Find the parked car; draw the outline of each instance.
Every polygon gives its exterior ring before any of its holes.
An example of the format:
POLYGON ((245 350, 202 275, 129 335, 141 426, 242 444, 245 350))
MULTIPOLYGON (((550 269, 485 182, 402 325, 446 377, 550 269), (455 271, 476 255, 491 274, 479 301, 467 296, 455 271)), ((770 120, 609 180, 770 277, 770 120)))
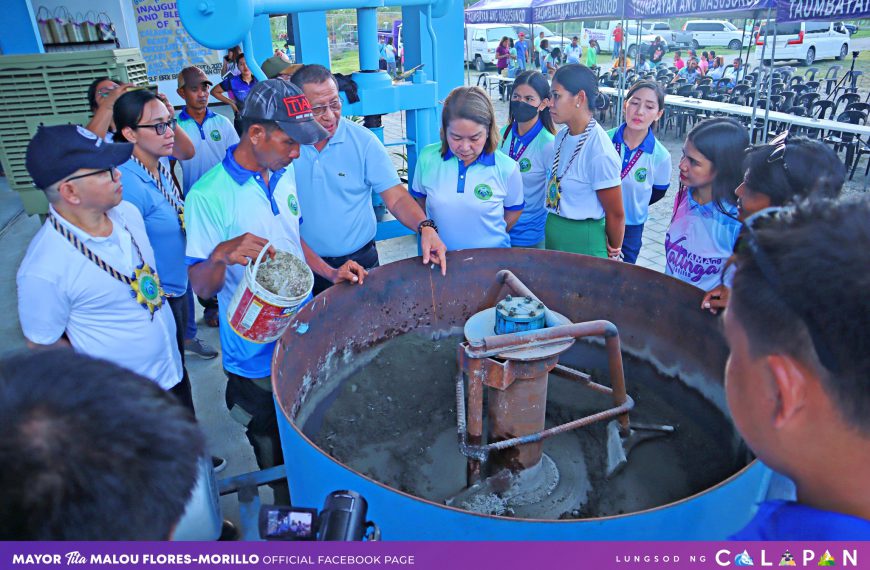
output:
MULTIPOLYGON (((465 61, 473 64, 476 70, 481 72, 485 71, 487 65, 496 65, 495 54, 499 41, 506 36, 517 42, 519 32, 523 31, 531 42, 530 31, 528 27, 520 25, 500 24, 466 24, 465 61)), ((535 24, 534 29, 535 37, 543 30, 551 48, 563 46, 569 44, 571 40, 553 34, 546 26, 535 24)))
MULTIPOLYGON (((798 60, 808 66, 821 59, 832 59, 842 60, 847 56, 850 50, 850 41, 849 34, 845 26, 840 22, 811 22, 776 23, 776 36, 775 53, 769 44, 764 51, 765 65, 769 64, 772 55, 776 61, 798 60)), ((756 40, 756 47, 751 58, 757 62, 761 55, 762 49, 765 43, 765 33, 766 23, 760 27, 756 40)), ((769 33, 772 40, 773 29, 769 33)))
POLYGON ((517 34, 522 31, 527 39, 532 38, 538 38, 541 31, 545 33, 544 39, 548 39, 550 49, 557 47, 564 53, 564 48, 571 43, 572 34, 569 34, 565 37, 557 34, 544 25, 538 24, 534 24, 533 28, 525 25, 520 25, 514 24, 513 27, 517 34))
POLYGON ((847 30, 850 36, 857 32, 859 29, 858 25, 845 23, 844 26, 847 30))
POLYGON ((738 50, 750 44, 752 34, 746 34, 729 22, 720 20, 690 20, 684 24, 683 31, 692 34, 691 47, 696 50, 703 47, 727 47, 733 50, 738 50))
POLYGON ((672 30, 668 22, 647 22, 645 21, 641 24, 644 30, 644 36, 650 35, 655 36, 661 36, 663 40, 671 50, 682 47, 691 47, 691 42, 692 38, 691 33, 684 32, 681 30, 672 30))
MULTIPOLYGON (((669 39, 664 33, 660 33, 653 29, 653 26, 642 25, 638 22, 629 20, 624 27, 623 46, 629 58, 636 58, 638 46, 638 36, 643 51, 655 40, 656 36, 662 36, 667 49, 671 48, 669 39)), ((595 39, 603 52, 613 52, 613 33, 619 21, 584 21, 584 27, 580 40, 581 46, 585 49, 589 44, 589 39, 595 39)), ((651 24, 661 24, 661 22, 651 22, 651 24)))

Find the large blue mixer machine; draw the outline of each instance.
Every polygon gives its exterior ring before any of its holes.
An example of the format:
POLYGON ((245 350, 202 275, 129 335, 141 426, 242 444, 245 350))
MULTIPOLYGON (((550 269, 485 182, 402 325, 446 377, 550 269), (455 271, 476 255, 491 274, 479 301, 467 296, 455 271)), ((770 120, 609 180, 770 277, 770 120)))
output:
MULTIPOLYGON (((619 325, 625 351, 651 362, 691 384, 725 414, 721 379, 727 351, 711 316, 683 308, 697 305, 696 289, 651 271, 569 254, 515 250, 479 250, 450 253, 450 271, 445 279, 419 264, 419 260, 408 260, 377 269, 362 288, 333 287, 304 308, 295 319, 308 325, 308 333, 300 336, 292 326, 278 344, 273 369, 273 383, 288 477, 295 505, 316 505, 337 488, 353 489, 369 501, 369 518, 378 523, 386 540, 443 539, 722 539, 748 521, 755 504, 767 496, 771 472, 754 461, 718 484, 685 499, 628 514, 575 520, 535 520, 479 514, 440 504, 385 485, 339 462, 316 445, 295 422, 307 399, 328 376, 358 353, 405 332, 460 327, 479 309, 487 286, 499 269, 511 269, 536 291, 544 302, 573 321, 607 319, 619 325)), ((463 6, 459 0, 178 0, 181 22, 196 40, 211 48, 227 48, 242 42, 246 52, 264 55, 248 59, 256 76, 264 78, 256 60, 270 55, 264 39, 253 32, 269 14, 288 14, 293 23, 297 57, 303 62, 330 65, 325 10, 356 8, 361 70, 353 74, 361 101, 351 104, 344 100, 343 114, 366 117, 366 124, 383 138, 379 116, 404 110, 408 139, 384 142, 407 147, 409 176, 413 176, 418 151, 438 138, 440 100, 462 82, 463 6), (423 65, 410 81, 394 83, 378 66, 376 9, 385 6, 401 6, 406 68, 423 65)), ((397 234, 379 229, 379 239, 397 234)))

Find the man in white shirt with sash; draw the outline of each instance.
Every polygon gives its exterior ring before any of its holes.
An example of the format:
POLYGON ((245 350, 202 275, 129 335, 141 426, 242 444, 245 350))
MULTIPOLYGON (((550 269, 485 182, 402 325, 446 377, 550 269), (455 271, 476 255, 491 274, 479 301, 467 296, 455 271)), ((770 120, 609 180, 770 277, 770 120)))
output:
POLYGON ((26 165, 35 185, 43 190, 50 204, 48 218, 31 242, 17 274, 19 320, 30 347, 70 346, 78 352, 111 361, 142 375, 170 391, 181 382, 182 369, 172 313, 165 302, 153 251, 140 214, 134 206, 122 201, 121 176, 116 167, 130 159, 134 145, 127 143, 110 144, 75 124, 40 128, 27 148, 26 165))

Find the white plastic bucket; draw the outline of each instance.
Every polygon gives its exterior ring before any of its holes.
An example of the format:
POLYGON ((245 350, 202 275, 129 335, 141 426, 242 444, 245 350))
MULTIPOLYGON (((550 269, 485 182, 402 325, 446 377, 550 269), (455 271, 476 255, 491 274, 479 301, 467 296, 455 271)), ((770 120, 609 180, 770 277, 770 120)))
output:
POLYGON ((269 241, 263 248, 253 264, 249 264, 245 269, 243 280, 239 283, 227 311, 228 322, 236 333, 248 340, 257 343, 269 343, 278 339, 288 326, 292 317, 297 311, 311 296, 314 280, 313 273, 302 260, 302 264, 307 270, 309 284, 305 293, 297 297, 285 297, 277 295, 267 290, 258 283, 256 279, 261 260, 271 244, 269 241))

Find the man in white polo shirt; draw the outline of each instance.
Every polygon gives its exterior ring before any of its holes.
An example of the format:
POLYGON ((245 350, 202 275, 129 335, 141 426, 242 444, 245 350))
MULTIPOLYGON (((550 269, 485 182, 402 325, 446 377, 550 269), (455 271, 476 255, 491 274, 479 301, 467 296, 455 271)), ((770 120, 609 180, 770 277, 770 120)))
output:
POLYGON ((178 385, 182 377, 181 359, 177 349, 175 323, 160 286, 154 255, 139 210, 122 200, 120 173, 115 167, 128 161, 134 146, 128 143, 107 143, 82 127, 64 125, 52 127, 40 127, 27 149, 26 165, 35 185, 44 191, 49 202, 48 219, 32 240, 17 274, 19 320, 30 347, 71 346, 78 352, 114 362, 148 378, 167 391, 178 385))
MULTIPOLYGON (((430 262, 440 264, 442 273, 446 272, 446 247, 439 237, 434 225, 401 183, 384 146, 369 129, 341 117, 342 104, 337 82, 329 70, 319 65, 305 65, 292 75, 292 82, 301 88, 310 102, 316 120, 328 133, 328 138, 312 146, 303 146, 295 163, 296 181, 301 204, 305 210, 306 223, 302 227, 302 236, 314 251, 334 268, 351 258, 368 270, 380 264, 374 241, 377 221, 371 200, 372 192, 378 193, 387 208, 403 225, 419 234, 424 265, 430 262)), ((327 280, 315 278, 315 295, 331 285, 327 280)))
MULTIPOLYGON (((309 102, 297 87, 285 80, 273 79, 257 83, 249 93, 242 113, 243 133, 239 144, 230 148, 222 162, 203 175, 193 186, 186 199, 187 253, 190 280, 197 295, 208 298, 217 293, 220 307, 229 307, 233 294, 243 280, 245 266, 258 256, 267 243, 305 259, 314 272, 333 282, 347 281, 362 284, 367 272, 355 262, 349 260, 337 269, 328 266, 301 241, 299 231, 302 216, 291 162, 298 156, 300 144, 313 144, 325 138, 326 133, 313 118, 309 102)), ((271 383, 271 361, 275 343, 254 343, 237 334, 227 321, 226 309, 219 312, 223 365, 227 376, 226 403, 231 415, 244 426, 259 465, 262 469, 283 464, 271 383)), ((289 493, 285 482, 272 485, 277 504, 289 504, 289 493)))

